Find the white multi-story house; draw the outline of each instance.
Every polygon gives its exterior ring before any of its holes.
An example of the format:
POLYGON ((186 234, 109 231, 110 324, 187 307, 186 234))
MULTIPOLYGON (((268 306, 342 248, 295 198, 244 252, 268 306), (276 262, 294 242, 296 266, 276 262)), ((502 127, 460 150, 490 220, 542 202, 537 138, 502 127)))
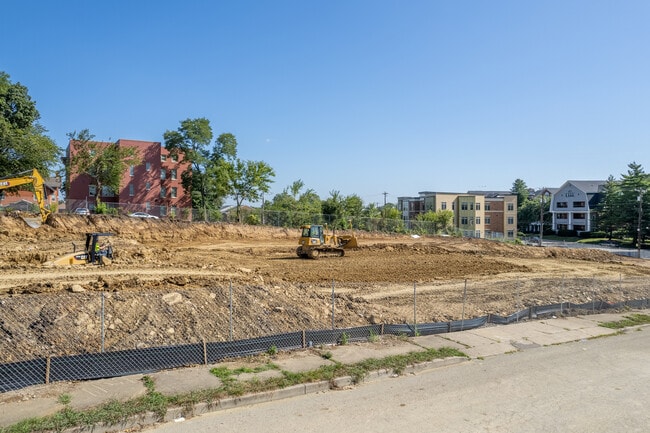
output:
POLYGON ((591 232, 595 208, 601 199, 606 181, 602 180, 590 181, 574 181, 570 180, 565 182, 561 187, 553 192, 551 201, 550 210, 552 217, 552 229, 556 232, 566 230, 574 230, 578 232, 591 232))

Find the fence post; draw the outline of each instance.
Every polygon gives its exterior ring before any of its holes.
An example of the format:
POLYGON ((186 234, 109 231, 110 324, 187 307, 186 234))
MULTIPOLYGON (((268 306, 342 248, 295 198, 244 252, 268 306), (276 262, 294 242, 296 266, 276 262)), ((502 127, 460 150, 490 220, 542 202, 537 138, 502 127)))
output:
POLYGON ((207 345, 204 337, 203 340, 203 351, 204 365, 206 365, 208 364, 207 351, 207 345))
POLYGON ((416 306, 416 282, 414 282, 413 285, 413 303, 414 331, 414 336, 417 336, 417 325, 416 306))
POLYGON ((332 329, 335 329, 335 291, 334 280, 332 280, 332 292, 331 296, 332 310, 332 316, 331 321, 332 329))
POLYGON ((465 301, 466 302, 467 283, 467 279, 466 278, 464 282, 463 301, 462 307, 461 322, 461 329, 459 330, 463 331, 464 325, 465 301))
POLYGON ((101 293, 101 353, 104 353, 105 347, 105 298, 103 290, 101 293))
POLYGON ((232 280, 230 280, 229 291, 229 337, 230 341, 233 341, 233 312, 232 291, 232 280))
POLYGON ((49 384, 50 380, 50 373, 51 361, 51 357, 48 355, 46 359, 45 379, 45 384, 49 384))

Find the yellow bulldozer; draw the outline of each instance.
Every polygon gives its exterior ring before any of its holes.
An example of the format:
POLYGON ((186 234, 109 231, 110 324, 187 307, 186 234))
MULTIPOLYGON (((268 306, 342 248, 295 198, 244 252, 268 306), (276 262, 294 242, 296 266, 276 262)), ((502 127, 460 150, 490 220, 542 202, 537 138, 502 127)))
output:
POLYGON ((109 265, 113 258, 113 248, 110 242, 106 240, 100 242, 100 238, 114 235, 111 233, 86 233, 86 239, 83 251, 77 251, 77 245, 73 243, 73 252, 52 261, 47 265, 58 266, 77 265, 84 264, 109 265))
POLYGON ((345 253, 345 249, 349 249, 358 247, 357 238, 353 235, 338 235, 332 231, 331 235, 325 233, 326 226, 318 225, 303 225, 301 228, 301 235, 296 253, 301 258, 305 258, 318 259, 319 257, 332 256, 342 257, 345 253))

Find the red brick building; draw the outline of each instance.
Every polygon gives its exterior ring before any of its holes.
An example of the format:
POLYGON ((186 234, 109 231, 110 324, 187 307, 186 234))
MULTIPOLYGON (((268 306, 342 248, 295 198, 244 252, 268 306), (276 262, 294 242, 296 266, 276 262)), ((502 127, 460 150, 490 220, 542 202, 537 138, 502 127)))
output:
MULTIPOLYGON (((184 191, 181 181, 183 173, 190 168, 189 162, 183 162, 183 154, 173 158, 166 149, 158 142, 120 139, 116 142, 118 146, 131 147, 137 149, 141 163, 127 168, 122 177, 119 190, 117 194, 107 188, 97 192, 96 186, 91 184, 91 178, 84 174, 68 173, 69 180, 67 190, 68 209, 72 210, 78 207, 94 208, 98 195, 102 202, 119 209, 122 213, 127 213, 139 211, 162 217, 173 216, 184 218, 191 216, 191 202, 190 195, 184 191)), ((70 141, 67 151, 68 161, 75 153, 75 141, 70 141)), ((108 145, 112 143, 99 143, 108 145)))

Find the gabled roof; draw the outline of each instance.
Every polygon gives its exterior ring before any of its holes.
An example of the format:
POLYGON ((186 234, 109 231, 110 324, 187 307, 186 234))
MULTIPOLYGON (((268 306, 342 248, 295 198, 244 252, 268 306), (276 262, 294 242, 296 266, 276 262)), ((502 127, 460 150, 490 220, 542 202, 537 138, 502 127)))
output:
POLYGON ((568 180, 563 186, 570 184, 587 194, 593 194, 601 192, 606 182, 605 180, 582 180, 584 181, 568 180))

